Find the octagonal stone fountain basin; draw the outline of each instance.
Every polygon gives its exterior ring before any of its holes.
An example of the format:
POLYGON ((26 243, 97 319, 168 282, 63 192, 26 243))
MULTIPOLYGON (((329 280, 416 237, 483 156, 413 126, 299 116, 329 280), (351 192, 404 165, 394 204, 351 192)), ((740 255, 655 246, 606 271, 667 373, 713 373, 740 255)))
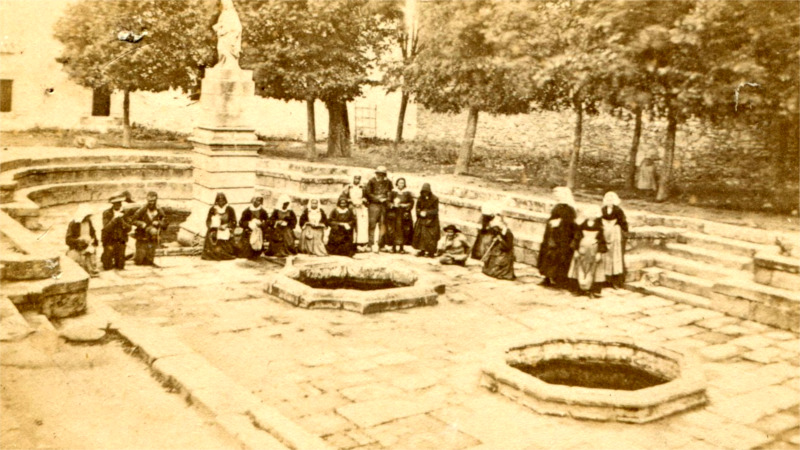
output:
POLYGON ((321 260, 302 262, 287 262, 287 266, 267 281, 265 292, 296 306, 309 309, 341 309, 366 314, 425 306, 437 305, 437 296, 444 293, 444 285, 408 269, 378 266, 373 263, 345 258, 327 257, 321 260))
POLYGON ((705 380, 697 364, 691 356, 625 337, 606 337, 578 336, 574 337, 543 337, 529 340, 523 344, 506 347, 505 353, 489 363, 482 371, 481 384, 493 392, 499 393, 539 413, 583 419, 637 423, 645 423, 707 403, 705 380))

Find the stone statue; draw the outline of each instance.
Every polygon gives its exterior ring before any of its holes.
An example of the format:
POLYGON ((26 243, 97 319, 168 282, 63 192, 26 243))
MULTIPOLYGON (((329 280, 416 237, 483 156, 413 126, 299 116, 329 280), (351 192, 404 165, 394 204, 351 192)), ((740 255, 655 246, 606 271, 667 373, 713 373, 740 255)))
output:
POLYGON ((239 60, 241 49, 242 25, 234 6, 233 0, 221 0, 221 13, 216 24, 213 27, 218 39, 217 45, 218 59, 217 67, 226 68, 239 68, 239 60))

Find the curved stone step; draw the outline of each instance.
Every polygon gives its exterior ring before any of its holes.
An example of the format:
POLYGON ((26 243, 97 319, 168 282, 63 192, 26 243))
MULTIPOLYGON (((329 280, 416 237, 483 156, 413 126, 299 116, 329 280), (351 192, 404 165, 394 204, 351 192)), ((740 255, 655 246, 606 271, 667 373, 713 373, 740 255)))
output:
POLYGON ((674 243, 667 243, 665 246, 667 253, 694 260, 708 263, 728 268, 740 270, 748 270, 752 269, 752 258, 738 255, 734 255, 686 244, 674 243))
POLYGON ((658 279, 659 285, 683 292, 708 298, 711 294, 714 281, 667 270, 661 270, 660 275, 658 279))
POLYGON ((79 165, 112 163, 116 164, 127 163, 154 163, 177 164, 192 164, 191 152, 187 151, 176 152, 127 150, 123 151, 103 150, 94 150, 90 152, 85 150, 75 149, 57 148, 58 155, 48 155, 31 157, 7 155, 0 164, 0 179, 4 179, 8 176, 8 172, 23 168, 43 167, 57 165, 79 165))
POLYGON ((682 233, 678 239, 679 243, 687 244, 712 250, 722 251, 728 253, 751 257, 759 252, 766 251, 777 251, 777 246, 773 245, 765 245, 714 235, 690 231, 682 233))
POLYGON ((20 189, 43 185, 113 180, 114 181, 159 179, 191 179, 193 168, 191 164, 143 163, 106 163, 104 164, 92 164, 41 166, 31 167, 14 171, 13 178, 16 183, 16 189, 20 189))

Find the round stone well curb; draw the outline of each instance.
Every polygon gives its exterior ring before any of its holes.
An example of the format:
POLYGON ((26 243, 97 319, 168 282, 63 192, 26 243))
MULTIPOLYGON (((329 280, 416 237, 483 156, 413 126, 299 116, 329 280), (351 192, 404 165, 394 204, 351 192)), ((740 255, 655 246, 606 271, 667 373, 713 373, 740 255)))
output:
POLYGON ((264 291, 295 306, 310 309, 341 309, 366 314, 419 307, 436 305, 438 295, 444 293, 444 285, 423 274, 419 274, 407 269, 379 266, 369 262, 343 258, 326 257, 321 259, 312 258, 287 261, 287 266, 276 274, 268 276, 264 291), (331 276, 343 276, 367 272, 371 275, 380 276, 407 286, 367 291, 351 289, 333 289, 313 288, 297 280, 303 270, 330 272, 331 276))
POLYGON ((698 364, 691 355, 660 347, 656 344, 627 337, 589 336, 584 335, 567 337, 550 335, 534 337, 514 344, 506 344, 496 349, 491 360, 483 367, 480 384, 491 391, 499 393, 539 413, 583 419, 635 423, 647 423, 675 413, 706 404, 706 382, 698 364), (636 390, 622 390, 600 389, 550 384, 511 366, 511 362, 533 364, 541 361, 568 357, 575 360, 621 362, 662 376, 670 380, 663 384, 636 390))

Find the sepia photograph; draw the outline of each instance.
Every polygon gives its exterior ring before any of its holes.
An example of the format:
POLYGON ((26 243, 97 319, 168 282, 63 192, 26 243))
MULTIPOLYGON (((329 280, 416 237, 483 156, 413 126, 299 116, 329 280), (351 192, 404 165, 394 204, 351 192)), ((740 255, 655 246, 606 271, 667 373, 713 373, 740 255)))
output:
POLYGON ((0 0, 0 448, 76 450, 800 450, 800 0, 0 0))

